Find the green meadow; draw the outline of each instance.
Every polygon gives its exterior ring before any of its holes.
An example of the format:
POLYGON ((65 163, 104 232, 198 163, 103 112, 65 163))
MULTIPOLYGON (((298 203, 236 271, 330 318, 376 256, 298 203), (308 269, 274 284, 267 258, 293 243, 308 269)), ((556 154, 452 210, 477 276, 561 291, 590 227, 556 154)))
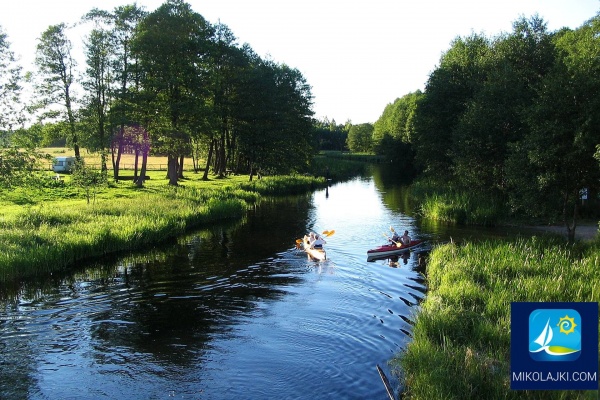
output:
MULTIPOLYGON (((71 174, 60 174, 60 180, 53 179, 56 175, 45 164, 40 175, 33 176, 29 184, 0 191, 0 283, 24 278, 45 276, 57 271, 65 270, 80 261, 96 258, 113 253, 143 248, 179 235, 191 229, 230 219, 243 219, 248 207, 258 204, 262 197, 299 194, 325 186, 327 174, 332 180, 342 180, 360 173, 365 169, 365 160, 355 158, 350 160, 317 155, 313 163, 311 175, 266 176, 250 181, 248 175, 210 176, 209 180, 202 180, 202 173, 193 172, 190 165, 186 165, 183 178, 176 187, 167 185, 166 170, 150 170, 145 173, 149 178, 140 189, 129 180, 112 181, 109 174, 108 182, 85 188, 74 184, 71 174)), ((96 155, 85 153, 86 164, 94 165, 100 162, 96 155)), ((166 165, 166 160, 152 156, 148 162, 153 165, 166 165)), ((46 148, 50 155, 64 154, 64 149, 46 148)), ((122 169, 122 175, 134 175, 132 170, 122 169)), ((126 159, 131 165, 134 161, 126 159)))
POLYGON ((427 296, 414 317, 413 341, 390 364, 401 379, 404 391, 402 399, 598 399, 598 391, 510 391, 510 302, 574 302, 600 302, 600 244, 598 240, 594 242, 578 242, 573 245, 566 244, 563 238, 546 236, 463 244, 450 243, 436 247, 431 252, 427 266, 427 296))
POLYGON ((179 186, 173 187, 166 184, 165 171, 150 171, 144 188, 137 188, 129 181, 114 182, 94 188, 94 195, 89 203, 83 190, 70 183, 71 175, 63 175, 61 181, 51 180, 48 172, 47 185, 30 186, 2 192, 0 196, 0 282, 42 275, 66 269, 79 261, 98 257, 117 252, 138 249, 179 235, 190 229, 228 219, 242 219, 249 206, 259 203, 262 196, 290 194, 305 192, 325 184, 324 178, 297 175, 289 176, 266 177, 249 182, 247 176, 231 176, 203 181, 200 174, 189 172, 179 186))

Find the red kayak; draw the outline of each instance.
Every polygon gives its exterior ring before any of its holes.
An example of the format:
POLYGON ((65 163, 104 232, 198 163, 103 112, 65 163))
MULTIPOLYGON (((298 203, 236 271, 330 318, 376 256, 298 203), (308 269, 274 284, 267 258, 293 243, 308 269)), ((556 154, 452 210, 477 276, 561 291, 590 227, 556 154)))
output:
POLYGON ((414 248, 422 244, 424 242, 421 240, 413 240, 407 245, 398 245, 393 243, 380 246, 376 248, 367 251, 367 257, 383 257, 391 255, 395 255, 403 253, 409 251, 414 248))

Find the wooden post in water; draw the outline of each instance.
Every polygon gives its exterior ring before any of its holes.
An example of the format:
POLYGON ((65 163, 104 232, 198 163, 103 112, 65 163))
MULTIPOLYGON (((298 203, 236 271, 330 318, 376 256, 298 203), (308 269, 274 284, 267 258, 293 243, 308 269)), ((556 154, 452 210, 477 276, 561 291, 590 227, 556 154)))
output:
POLYGON ((384 372, 380 367, 379 365, 375 365, 383 382, 390 400, 396 400, 391 386, 387 377, 384 372))

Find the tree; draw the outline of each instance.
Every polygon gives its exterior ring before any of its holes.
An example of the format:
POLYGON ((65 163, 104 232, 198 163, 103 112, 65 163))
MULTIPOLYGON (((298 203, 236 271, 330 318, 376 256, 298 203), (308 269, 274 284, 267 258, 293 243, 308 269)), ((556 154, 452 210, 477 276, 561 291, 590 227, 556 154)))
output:
POLYGON ((46 154, 39 153, 32 148, 20 149, 14 147, 4 146, 0 146, 0 187, 9 188, 19 186, 24 186, 32 182, 39 182, 36 172, 39 162, 44 160, 49 161, 50 157, 46 154))
MULTIPOLYGON (((137 66, 137 60, 131 53, 131 43, 137 26, 147 13, 135 4, 116 7, 112 12, 98 9, 93 9, 83 17, 83 21, 93 21, 96 25, 101 27, 110 45, 111 51, 108 58, 108 70, 110 77, 109 93, 111 98, 110 108, 108 116, 108 125, 113 136, 111 140, 112 144, 119 144, 118 139, 126 129, 126 125, 138 125, 147 113, 141 108, 143 101, 134 101, 133 97, 138 90, 139 78, 139 70, 137 66)), ((114 179, 118 180, 121 156, 124 149, 123 145, 111 146, 111 150, 114 179)))
MULTIPOLYGON (((513 148, 513 160, 518 160, 530 179, 530 183, 543 198, 543 203, 553 206, 549 211, 562 213, 569 240, 574 240, 580 202, 580 190, 586 188, 599 188, 600 169, 594 157, 600 134, 600 77, 600 17, 596 17, 575 31, 566 30, 556 35, 554 41, 557 51, 556 60, 549 71, 536 86, 537 95, 528 110, 526 119, 529 129, 521 142, 513 148)), ((523 171, 512 171, 511 180, 514 186, 512 202, 529 210, 537 206, 537 202, 530 200, 523 206, 525 187, 517 185, 522 182, 519 174, 523 171)))
POLYGON ((314 126, 316 136, 317 144, 316 148, 319 150, 330 150, 343 151, 347 149, 346 142, 347 142, 348 130, 351 124, 347 128, 343 125, 336 125, 335 120, 330 121, 326 118, 321 121, 315 121, 314 126))
POLYGON ((239 111, 241 85, 249 64, 249 59, 244 49, 236 48, 236 38, 226 25, 219 23, 214 27, 210 50, 207 55, 207 98, 210 105, 210 114, 199 112, 195 115, 204 117, 204 121, 198 121, 201 125, 205 125, 209 135, 205 135, 207 142, 211 143, 204 179, 207 179, 208 170, 211 163, 215 166, 215 173, 221 176, 225 175, 226 169, 232 158, 236 136, 235 127, 239 111))
POLYGON ((19 108, 20 103, 21 85, 22 78, 21 73, 22 67, 18 65, 14 54, 10 49, 10 44, 6 35, 0 26, 0 130, 12 130, 14 126, 22 122, 22 114, 19 108))
POLYGON ((74 100, 71 87, 75 83, 74 70, 76 64, 71 55, 72 44, 66 35, 67 26, 62 23, 57 25, 53 25, 43 32, 37 46, 35 60, 42 78, 42 82, 37 88, 41 98, 41 106, 46 108, 51 105, 58 105, 64 108, 63 119, 68 122, 70 131, 69 135, 70 143, 74 149, 75 155, 79 160, 80 156, 74 105, 74 100))
POLYGON ((300 72, 286 65, 279 65, 271 61, 255 58, 252 62, 252 68, 245 85, 244 100, 239 127, 238 145, 241 156, 248 160, 251 180, 255 171, 262 170, 280 173, 287 173, 307 168, 315 150, 315 133, 313 126, 311 105, 312 99, 311 89, 300 72))
POLYGON ((275 67, 275 77, 276 91, 274 95, 275 112, 273 118, 277 130, 275 140, 271 145, 272 150, 268 152, 269 158, 267 166, 277 173, 287 173, 306 169, 309 165, 315 151, 315 140, 313 126, 312 96, 311 87, 299 70, 283 64, 275 67))
POLYGON ((86 77, 82 84, 86 91, 85 102, 85 107, 82 113, 88 122, 90 133, 87 148, 91 150, 100 151, 101 157, 101 171, 107 171, 107 133, 109 129, 109 110, 112 100, 112 93, 111 89, 113 77, 111 67, 111 55, 114 49, 108 32, 102 29, 93 29, 85 44, 86 64, 87 62, 86 77))
POLYGON ((74 185, 83 189, 85 193, 88 205, 91 198, 95 204, 96 194, 99 187, 107 182, 106 175, 106 171, 99 171, 93 168, 86 166, 83 160, 78 160, 73 168, 71 181, 74 185))
POLYGON ((155 151, 167 155, 169 184, 177 186, 180 156, 190 153, 189 121, 204 101, 202 96, 204 81, 204 59, 207 49, 208 39, 211 34, 211 28, 202 16, 192 11, 188 4, 180 0, 168 0, 155 11, 147 15, 140 23, 132 44, 132 51, 138 59, 141 71, 140 96, 145 99, 144 106, 148 113, 148 127, 155 151))
POLYGON ((387 160, 395 163, 398 168, 412 176, 414 169, 414 152, 412 142, 415 130, 415 120, 417 109, 417 102, 422 96, 422 92, 418 91, 406 95, 401 98, 396 99, 393 103, 387 105, 382 115, 374 124, 372 137, 373 143, 373 149, 376 154, 384 155, 387 160))
POLYGON ((554 44, 542 18, 535 16, 528 20, 521 18, 513 24, 514 30, 512 34, 501 36, 481 51, 481 60, 479 67, 485 74, 485 78, 473 94, 453 131, 453 144, 451 152, 452 164, 452 171, 457 181, 462 187, 475 188, 501 196, 506 194, 506 177, 505 164, 508 153, 509 144, 520 140, 527 129, 524 120, 525 111, 535 97, 535 87, 551 67, 554 61, 554 44))
POLYGON ((372 137, 374 128, 372 124, 366 123, 357 125, 353 125, 350 129, 348 133, 347 145, 350 151, 357 152, 368 152, 372 150, 372 137))

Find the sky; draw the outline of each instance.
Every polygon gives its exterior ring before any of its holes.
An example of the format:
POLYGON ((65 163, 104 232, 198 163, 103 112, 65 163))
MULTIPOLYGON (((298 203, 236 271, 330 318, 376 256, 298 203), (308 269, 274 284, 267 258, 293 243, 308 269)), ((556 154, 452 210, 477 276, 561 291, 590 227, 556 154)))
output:
MULTIPOLYGON (((453 39, 476 33, 490 38, 512 30, 512 23, 522 16, 529 18, 536 14, 544 19, 550 32, 565 27, 576 29, 600 11, 600 0, 373 0, 187 0, 193 10, 213 24, 220 22, 228 26, 237 38, 239 44, 248 43, 258 55, 299 70, 312 88, 315 118, 335 120, 337 124, 375 122, 381 115, 385 107, 399 97, 424 88, 430 73, 439 65, 440 58, 450 47, 453 39)), ((49 26, 63 22, 69 24, 77 22, 81 16, 93 8, 111 10, 120 5, 133 4, 134 0, 5 0, 0 3, 0 25, 25 71, 32 71, 37 40, 49 26)), ((138 0, 137 4, 153 12, 164 0, 138 0)), ((80 47, 86 32, 75 32, 70 38, 74 46, 80 47)), ((79 67, 83 68, 84 60, 79 59, 79 67)))

